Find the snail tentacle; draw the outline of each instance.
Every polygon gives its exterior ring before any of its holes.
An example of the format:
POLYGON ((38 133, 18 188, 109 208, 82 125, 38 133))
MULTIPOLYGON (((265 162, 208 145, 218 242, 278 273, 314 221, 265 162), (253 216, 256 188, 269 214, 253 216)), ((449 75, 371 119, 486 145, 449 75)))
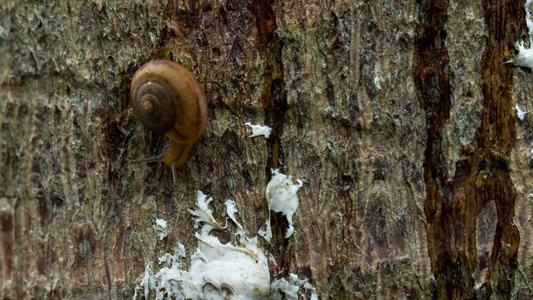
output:
POLYGON ((133 161, 133 163, 140 163, 157 162, 161 162, 165 155, 166 154, 159 154, 161 155, 150 157, 138 159, 133 161))
POLYGON ((175 184, 177 183, 176 166, 176 162, 173 162, 171 165, 171 171, 174 185, 175 184))

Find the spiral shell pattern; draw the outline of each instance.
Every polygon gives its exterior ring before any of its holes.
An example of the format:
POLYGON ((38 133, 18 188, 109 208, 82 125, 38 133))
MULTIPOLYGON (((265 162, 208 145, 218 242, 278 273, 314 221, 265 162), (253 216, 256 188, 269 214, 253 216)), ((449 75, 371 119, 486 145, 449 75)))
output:
POLYGON ((130 92, 135 114, 141 123, 150 130, 166 134, 172 140, 178 142, 193 142, 201 135, 205 128, 207 113, 206 97, 200 85, 193 75, 179 64, 162 60, 154 60, 142 66, 135 74, 132 81, 130 92))

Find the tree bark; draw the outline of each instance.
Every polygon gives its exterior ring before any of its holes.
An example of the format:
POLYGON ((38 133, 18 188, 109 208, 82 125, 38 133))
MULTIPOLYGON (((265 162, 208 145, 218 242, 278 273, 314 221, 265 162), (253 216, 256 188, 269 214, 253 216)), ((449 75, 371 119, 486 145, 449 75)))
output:
POLYGON ((273 244, 260 240, 261 247, 273 257, 270 263, 271 278, 286 278, 290 272, 310 281, 321 299, 473 299, 528 299, 533 297, 531 252, 533 176, 533 117, 516 118, 515 105, 527 110, 533 97, 530 71, 502 63, 514 57, 516 41, 528 40, 524 1, 499 0, 477 1, 434 0, 358 1, 191 0, 125 1, 73 0, 53 1, 0 1, 0 271, 0 298, 131 299, 147 264, 156 267, 158 258, 182 242, 190 254, 197 246, 189 210, 194 207, 198 189, 213 199, 214 215, 223 220, 225 199, 235 199, 245 231, 254 236, 270 216, 264 192, 274 169, 303 180, 292 238, 282 238, 288 225, 281 213, 272 213, 273 244), (208 98, 208 122, 205 132, 196 143, 186 164, 178 170, 178 185, 173 185, 169 167, 159 163, 133 164, 134 159, 161 153, 167 138, 143 128, 133 114, 129 91, 132 75, 143 64, 154 59, 166 59, 180 63, 196 75, 208 98), (273 127, 270 138, 250 138, 246 122, 273 127), (167 220, 172 232, 161 241, 154 234, 153 223, 157 218, 167 220))

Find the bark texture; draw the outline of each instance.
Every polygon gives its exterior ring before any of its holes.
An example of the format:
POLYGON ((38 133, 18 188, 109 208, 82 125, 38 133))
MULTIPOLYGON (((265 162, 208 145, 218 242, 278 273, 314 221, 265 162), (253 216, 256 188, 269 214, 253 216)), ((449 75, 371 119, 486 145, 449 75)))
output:
POLYGON ((533 91, 531 71, 501 64, 515 55, 514 42, 528 39, 523 1, 409 0, 356 1, 192 0, 129 1, 73 0, 50 1, 2 0, 0 10, 0 298, 130 299, 146 265, 157 265, 157 258, 183 242, 190 253, 197 245, 188 209, 193 207, 198 189, 214 199, 214 213, 222 219, 226 198, 236 201, 245 230, 254 235, 269 217, 264 191, 274 169, 303 180, 293 238, 283 239, 287 224, 282 214, 273 214, 274 237, 271 245, 261 240, 263 249, 272 254, 271 278, 286 278, 290 272, 310 281, 322 299, 511 299, 533 298, 532 238, 533 156, 533 116, 516 119, 514 106, 529 110, 533 91), (168 59, 182 64, 196 75, 208 96, 208 125, 185 166, 178 170, 178 185, 173 186, 169 168, 162 164, 131 164, 134 159, 161 153, 167 138, 144 129, 135 119, 129 98, 129 86, 135 70, 152 59, 168 59), (245 122, 273 127, 271 138, 249 138, 245 122), (172 232, 160 242, 152 226, 157 217, 168 221, 172 232))

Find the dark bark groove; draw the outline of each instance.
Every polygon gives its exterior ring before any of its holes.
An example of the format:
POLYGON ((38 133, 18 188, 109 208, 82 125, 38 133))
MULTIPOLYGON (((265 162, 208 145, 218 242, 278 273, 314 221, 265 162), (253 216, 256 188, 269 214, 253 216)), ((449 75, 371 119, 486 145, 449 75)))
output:
MULTIPOLYGON (((250 10, 256 19, 255 23, 258 35, 256 46, 264 64, 263 85, 264 92, 261 96, 261 101, 265 114, 265 124, 271 126, 273 130, 267 142, 268 156, 265 170, 268 179, 271 179, 271 169, 282 169, 281 163, 284 158, 283 148, 281 142, 283 131, 283 125, 287 108, 287 98, 283 75, 282 50, 283 46, 276 33, 277 27, 276 17, 272 6, 274 1, 255 0, 250 2, 250 10)), ((285 216, 281 213, 272 212, 271 221, 273 236, 272 245, 270 252, 274 255, 276 260, 270 266, 272 278, 282 278, 288 275, 291 264, 294 259, 293 245, 288 239, 275 237, 283 237, 289 225, 285 216)))
POLYGON ((450 69, 448 52, 446 46, 446 29, 448 1, 421 1, 413 70, 419 100, 426 113, 427 131, 427 147, 425 152, 424 173, 427 197, 425 203, 425 211, 428 224, 428 245, 432 268, 436 280, 435 299, 472 299, 478 297, 484 298, 496 295, 502 298, 510 298, 517 264, 518 247, 520 239, 518 230, 512 222, 516 193, 510 178, 508 166, 516 135, 513 111, 512 82, 513 69, 501 66, 513 45, 512 41, 516 40, 516 24, 524 19, 522 6, 513 1, 497 1, 483 2, 485 11, 485 23, 488 29, 487 44, 481 60, 483 87, 483 111, 481 125, 476 129, 475 150, 461 149, 461 158, 457 161, 455 174, 451 175, 445 166, 443 144, 443 129, 450 116, 452 88, 450 78, 453 74, 450 69), (489 261, 488 274, 478 291, 475 286, 474 272, 479 266, 484 257, 478 257, 476 242, 476 216, 491 201, 495 201, 498 219, 489 261))

